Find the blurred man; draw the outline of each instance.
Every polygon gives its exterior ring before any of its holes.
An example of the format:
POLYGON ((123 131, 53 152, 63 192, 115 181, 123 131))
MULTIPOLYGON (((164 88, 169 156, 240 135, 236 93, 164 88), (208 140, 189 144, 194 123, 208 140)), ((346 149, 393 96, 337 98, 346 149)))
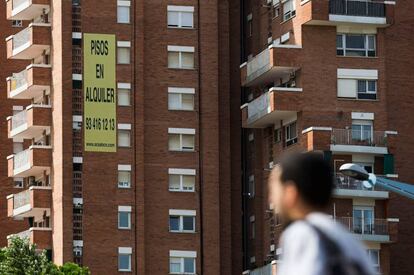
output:
POLYGON ((368 275, 375 274, 367 255, 359 242, 344 228, 333 221, 331 217, 322 212, 329 206, 333 187, 333 172, 330 165, 324 160, 321 154, 313 153, 292 154, 285 158, 272 170, 269 180, 269 200, 273 207, 275 214, 279 214, 286 228, 281 237, 282 260, 277 269, 277 275, 368 275))

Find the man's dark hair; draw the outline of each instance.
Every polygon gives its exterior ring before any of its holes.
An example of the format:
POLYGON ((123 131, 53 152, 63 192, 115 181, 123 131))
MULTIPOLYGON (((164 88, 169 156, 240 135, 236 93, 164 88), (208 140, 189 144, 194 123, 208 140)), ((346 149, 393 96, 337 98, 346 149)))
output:
POLYGON ((309 152, 307 153, 296 153, 284 156, 279 164, 281 168, 281 180, 282 184, 286 184, 289 182, 293 183, 297 188, 300 196, 310 207, 323 208, 327 207, 330 201, 333 187, 333 173, 331 165, 324 158, 320 153, 309 152))

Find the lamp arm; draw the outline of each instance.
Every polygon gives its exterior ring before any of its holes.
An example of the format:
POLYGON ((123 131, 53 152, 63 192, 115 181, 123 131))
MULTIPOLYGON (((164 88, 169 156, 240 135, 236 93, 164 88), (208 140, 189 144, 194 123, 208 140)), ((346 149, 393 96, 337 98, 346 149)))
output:
POLYGON ((412 185, 396 181, 381 177, 376 177, 376 181, 369 181, 374 184, 372 185, 378 186, 386 190, 399 194, 403 196, 411 199, 414 200, 414 186, 412 185))

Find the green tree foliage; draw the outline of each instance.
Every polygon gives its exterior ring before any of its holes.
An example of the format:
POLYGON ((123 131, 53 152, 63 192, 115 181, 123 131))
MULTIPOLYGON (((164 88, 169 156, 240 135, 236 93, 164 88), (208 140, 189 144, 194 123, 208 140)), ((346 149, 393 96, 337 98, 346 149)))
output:
POLYGON ((0 250, 0 275, 25 275, 29 274, 32 275, 90 275, 88 268, 80 267, 73 263, 66 263, 64 266, 58 267, 50 261, 48 259, 46 255, 46 251, 40 252, 36 250, 36 246, 29 243, 28 239, 22 239, 18 237, 13 237, 10 242, 9 246, 0 250))

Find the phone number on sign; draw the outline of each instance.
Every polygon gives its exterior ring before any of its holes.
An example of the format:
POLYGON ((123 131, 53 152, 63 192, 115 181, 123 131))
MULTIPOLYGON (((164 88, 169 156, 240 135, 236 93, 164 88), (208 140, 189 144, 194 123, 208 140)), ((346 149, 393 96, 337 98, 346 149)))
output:
POLYGON ((85 121, 86 123, 86 129, 89 130, 97 130, 110 131, 114 131, 115 129, 115 119, 113 118, 107 119, 109 118, 93 118, 87 117, 85 121))

